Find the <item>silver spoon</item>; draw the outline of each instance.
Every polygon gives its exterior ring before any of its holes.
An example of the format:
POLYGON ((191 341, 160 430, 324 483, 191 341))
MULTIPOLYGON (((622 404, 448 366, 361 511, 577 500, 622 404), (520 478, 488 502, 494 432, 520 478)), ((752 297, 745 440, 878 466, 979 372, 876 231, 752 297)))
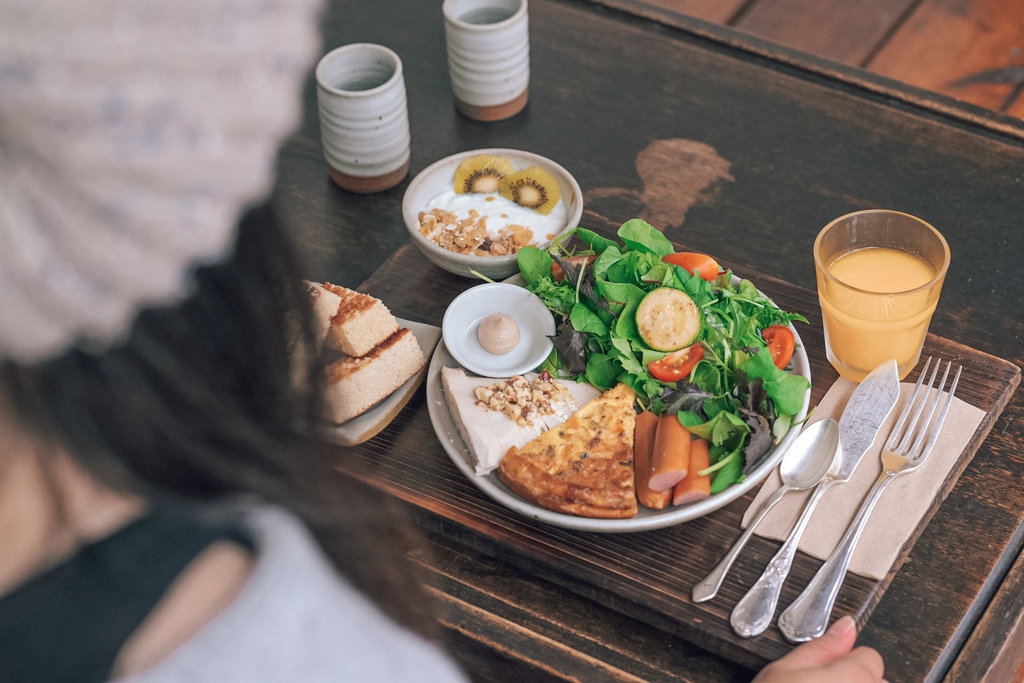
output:
POLYGON ((772 494, 746 529, 719 563, 703 580, 693 587, 692 596, 693 602, 704 602, 715 597, 734 561, 753 533, 755 528, 787 492, 809 489, 818 483, 828 471, 832 463, 839 444, 838 424, 834 419, 826 418, 806 427, 793 443, 783 457, 780 465, 779 472, 783 485, 772 494))

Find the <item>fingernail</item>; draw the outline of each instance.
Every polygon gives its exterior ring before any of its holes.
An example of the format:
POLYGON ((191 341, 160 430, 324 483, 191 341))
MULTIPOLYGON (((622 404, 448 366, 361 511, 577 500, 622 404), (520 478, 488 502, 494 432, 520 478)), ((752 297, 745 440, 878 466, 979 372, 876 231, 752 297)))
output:
POLYGON ((831 636, 842 638, 848 636, 849 633, 856 630, 856 624, 854 620, 851 616, 847 615, 838 620, 829 628, 828 632, 831 636))

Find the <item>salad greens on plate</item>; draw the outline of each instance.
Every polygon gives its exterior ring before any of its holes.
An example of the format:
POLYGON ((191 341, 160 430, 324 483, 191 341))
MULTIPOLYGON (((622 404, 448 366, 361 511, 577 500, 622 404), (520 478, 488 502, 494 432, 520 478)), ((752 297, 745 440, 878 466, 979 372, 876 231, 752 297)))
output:
POLYGON ((553 375, 587 382, 604 391, 624 382, 634 390, 641 407, 659 415, 674 412, 690 433, 709 442, 710 454, 711 493, 716 493, 743 479, 785 434, 801 408, 810 383, 804 376, 785 371, 793 352, 792 322, 807 322, 803 316, 783 311, 749 282, 722 271, 710 257, 689 252, 679 253, 660 231, 641 219, 632 219, 618 229, 619 242, 580 227, 570 231, 546 250, 528 246, 518 252, 518 266, 528 289, 538 296, 556 317, 554 349, 543 367, 553 375), (583 246, 571 252, 566 245, 573 235, 583 246))

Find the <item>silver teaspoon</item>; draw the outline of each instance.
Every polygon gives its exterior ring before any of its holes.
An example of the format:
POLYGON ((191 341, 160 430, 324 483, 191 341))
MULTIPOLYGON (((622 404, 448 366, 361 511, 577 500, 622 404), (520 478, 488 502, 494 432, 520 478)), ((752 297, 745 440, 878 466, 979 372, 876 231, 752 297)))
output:
POLYGON ((824 477, 832 463, 839 441, 839 425, 834 419, 826 418, 807 427, 803 430, 784 455, 779 468, 782 486, 774 491, 742 534, 714 569, 692 589, 693 602, 702 602, 712 599, 720 589, 726 575, 758 525, 787 492, 805 490, 815 485, 824 477))

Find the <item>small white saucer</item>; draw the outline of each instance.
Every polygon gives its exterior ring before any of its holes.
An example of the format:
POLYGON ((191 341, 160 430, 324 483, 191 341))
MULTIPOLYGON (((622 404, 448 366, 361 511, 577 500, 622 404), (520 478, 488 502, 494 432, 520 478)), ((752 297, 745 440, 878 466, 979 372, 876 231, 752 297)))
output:
POLYGON ((552 314, 538 297, 523 287, 506 283, 488 283, 466 290, 449 305, 443 318, 442 333, 446 347, 459 364, 471 372, 485 377, 504 378, 530 371, 538 367, 550 354, 554 344, 548 337, 556 332, 552 314), (514 319, 520 330, 520 342, 513 350, 505 354, 493 354, 483 349, 477 337, 478 328, 483 319, 494 313, 505 313, 514 319))

